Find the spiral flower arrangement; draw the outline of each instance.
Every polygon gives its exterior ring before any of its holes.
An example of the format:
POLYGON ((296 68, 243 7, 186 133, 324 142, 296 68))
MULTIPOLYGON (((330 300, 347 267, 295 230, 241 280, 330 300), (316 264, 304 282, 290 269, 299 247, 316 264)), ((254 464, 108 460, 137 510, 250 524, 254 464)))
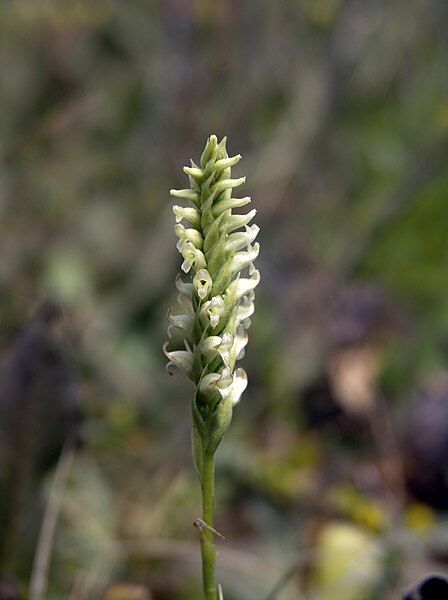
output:
POLYGON ((250 197, 232 198, 232 190, 245 182, 245 177, 231 179, 231 168, 241 160, 240 154, 229 158, 226 148, 226 137, 219 142, 214 134, 208 139, 198 165, 191 161, 191 165, 183 169, 189 178, 190 188, 170 191, 172 196, 187 201, 187 206, 174 205, 173 210, 176 221, 175 229, 178 239, 177 247, 183 258, 181 269, 188 277, 188 282, 179 274, 176 279, 179 309, 178 313, 168 312, 170 324, 164 351, 169 360, 168 369, 174 366, 183 371, 196 385, 192 405, 192 439, 193 459, 201 483, 203 496, 203 519, 201 523, 204 595, 207 600, 217 599, 218 589, 215 579, 216 551, 214 545, 213 515, 214 511, 214 455, 231 421, 233 409, 247 386, 247 375, 242 367, 236 367, 237 361, 243 357, 248 340, 247 332, 254 312, 254 290, 261 278, 253 263, 259 253, 259 244, 254 242, 259 230, 256 224, 249 225, 256 213, 254 209, 245 214, 233 214, 233 210, 250 204, 250 197))

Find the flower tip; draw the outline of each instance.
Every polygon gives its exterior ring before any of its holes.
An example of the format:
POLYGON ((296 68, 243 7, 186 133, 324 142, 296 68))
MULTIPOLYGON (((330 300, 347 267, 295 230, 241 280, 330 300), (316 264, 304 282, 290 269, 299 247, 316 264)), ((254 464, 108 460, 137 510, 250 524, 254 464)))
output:
POLYGON ((184 166, 183 168, 183 172, 194 179, 195 180, 200 180, 203 176, 203 170, 197 167, 192 167, 184 166))
POLYGON ((224 136, 219 143, 218 146, 217 150, 222 152, 226 150, 227 138, 227 136, 224 136))
POLYGON ((260 274, 258 270, 255 267, 253 263, 250 263, 249 266, 249 274, 252 278, 257 279, 261 278, 260 277, 260 274))
POLYGON ((260 230, 260 228, 258 225, 254 224, 250 226, 247 226, 246 224, 245 229, 246 233, 250 233, 253 237, 254 240, 256 236, 257 236, 260 230))

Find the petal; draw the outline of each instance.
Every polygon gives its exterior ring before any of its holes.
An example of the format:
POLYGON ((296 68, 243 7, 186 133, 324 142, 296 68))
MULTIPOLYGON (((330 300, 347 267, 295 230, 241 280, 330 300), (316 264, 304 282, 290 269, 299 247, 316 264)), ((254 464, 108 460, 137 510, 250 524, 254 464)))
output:
POLYGON ((246 330, 241 325, 238 329, 237 334, 235 338, 231 352, 231 364, 234 365, 236 361, 241 355, 241 354, 248 342, 248 336, 246 330))
POLYGON ((185 273, 189 273, 193 264, 192 262, 186 259, 182 262, 181 268, 185 273))
POLYGON ((163 350, 169 361, 167 368, 172 365, 177 367, 182 370, 190 377, 192 372, 193 364, 193 353, 190 351, 184 351, 180 350, 171 352, 167 350, 167 343, 165 343, 163 349, 163 350))
POLYGON ((180 294, 181 294, 190 299, 192 298, 192 296, 194 289, 194 285, 191 283, 184 282, 179 274, 176 276, 175 283, 176 287, 180 294))
POLYGON ((185 314, 173 315, 171 312, 172 308, 170 307, 168 311, 167 317, 170 323, 175 327, 180 330, 184 332, 187 337, 191 339, 192 337, 194 321, 194 314, 185 314))
POLYGON ((222 370, 220 378, 217 383, 217 387, 223 399, 229 396, 231 391, 231 387, 233 380, 232 375, 229 368, 226 367, 222 370))
POLYGON ((205 353, 209 353, 210 351, 214 351, 221 344, 222 338, 219 336, 209 336, 204 339, 202 346, 202 352, 205 353))
MULTIPOLYGON (((250 320, 249 317, 253 315, 255 308, 254 302, 250 298, 249 296, 245 296, 240 304, 237 309, 237 326, 241 324, 247 329, 245 322, 246 320, 250 320)), ((250 323, 247 324, 249 327, 250 323)))
POLYGON ((233 377, 233 380, 230 393, 230 397, 233 405, 236 405, 239 401, 248 384, 248 380, 246 372, 241 367, 235 370, 233 377))
POLYGON ((204 375, 199 382, 198 386, 200 392, 206 395, 210 394, 215 392, 217 388, 217 383, 222 376, 218 373, 209 373, 211 374, 204 375))
POLYGON ((220 345, 216 348, 221 358, 225 365, 229 365, 230 360, 231 356, 231 349, 233 345, 234 341, 233 335, 227 332, 222 336, 220 345))

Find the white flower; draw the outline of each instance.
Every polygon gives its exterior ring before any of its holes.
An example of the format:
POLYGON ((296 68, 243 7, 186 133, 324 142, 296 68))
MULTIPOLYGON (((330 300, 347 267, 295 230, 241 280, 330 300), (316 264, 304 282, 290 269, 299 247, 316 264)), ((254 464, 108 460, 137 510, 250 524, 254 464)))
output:
POLYGON ((227 366, 221 372, 220 378, 217 382, 217 387, 220 394, 223 399, 227 398, 230 394, 232 382, 233 382, 233 377, 231 371, 227 366))
POLYGON ((221 337, 219 336, 209 336, 204 339, 202 346, 202 353, 207 354, 211 351, 216 349, 217 347, 221 342, 221 337))
POLYGON ((190 349, 184 350, 173 351, 171 352, 167 350, 167 344, 166 342, 163 349, 165 354, 169 359, 167 366, 168 371, 170 366, 175 366, 182 370, 190 377, 192 373, 193 363, 193 353, 190 349))
POLYGON ((177 296, 177 301, 183 314, 194 315, 194 310, 192 300, 194 289, 193 284, 183 282, 179 274, 176 277, 175 284, 179 292, 177 296))
POLYGON ((212 287, 213 283, 212 279, 210 275, 206 269, 199 269, 193 279, 193 283, 199 297, 202 300, 208 295, 212 287))
POLYGON ((218 391, 220 394, 222 399, 230 399, 232 405, 236 405, 239 401, 243 392, 246 389, 248 381, 246 372, 241 368, 237 368, 232 375, 229 368, 225 367, 221 373, 216 373, 205 375, 201 380, 199 384, 200 390, 204 392, 211 392, 218 391))
POLYGON ((206 358, 212 360, 214 356, 219 355, 225 365, 228 365, 230 360, 230 352, 234 343, 234 338, 230 333, 226 332, 223 336, 208 336, 204 341, 202 347, 202 352, 206 358))
POLYGON ((217 373, 211 373, 203 376, 199 382, 198 387, 200 392, 207 395, 214 393, 217 389, 217 384, 220 378, 221 378, 221 374, 217 373))
POLYGON ((234 338, 232 334, 228 332, 224 332, 221 343, 217 349, 225 365, 229 365, 230 359, 230 352, 234 342, 234 338))
POLYGON ((210 324, 212 328, 215 328, 218 324, 222 315, 223 315, 225 308, 225 304, 224 300, 222 296, 215 296, 210 300, 203 304, 201 311, 201 315, 205 315, 206 319, 210 324))
POLYGON ((184 332, 187 338, 187 339, 191 340, 192 333, 193 329, 194 319, 194 314, 185 314, 173 315, 170 308, 168 311, 168 319, 171 324, 176 328, 184 332))
POLYGON ((193 266, 197 269, 201 269, 205 267, 206 263, 204 254, 198 249, 192 243, 188 241, 183 241, 181 244, 180 251, 184 259, 181 267, 184 272, 187 273, 190 271, 193 266))
POLYGON ((244 327, 240 326, 237 331, 237 333, 234 339, 233 345, 231 351, 231 365, 234 365, 237 360, 241 359, 244 355, 244 349, 248 342, 248 336, 246 331, 244 327))
POLYGON ((244 296, 240 304, 237 309, 237 326, 242 324, 245 329, 248 329, 251 323, 250 318, 254 312, 255 308, 254 301, 255 294, 251 289, 246 296, 244 296))
POLYGON ((176 223, 180 223, 183 218, 188 221, 196 228, 200 227, 201 214, 196 208, 190 207, 183 207, 176 205, 173 207, 173 211, 176 217, 176 223))
POLYGON ((175 224, 175 230, 176 234, 179 238, 177 245, 177 249, 180 251, 183 241, 188 241, 192 243, 196 247, 200 249, 202 248, 203 238, 201 234, 196 229, 192 228, 186 228, 180 223, 175 224))
POLYGON ((207 374, 202 377, 198 385, 200 391, 208 395, 218 392, 223 400, 230 395, 232 384, 234 380, 230 370, 225 366, 220 372, 207 374))
POLYGON ((229 395, 233 405, 236 405, 239 401, 243 392, 244 392, 246 388, 248 383, 248 379, 245 370, 241 368, 237 368, 234 373, 230 391, 229 395))
POLYGON ((239 277, 231 282, 228 287, 225 296, 228 297, 228 296, 237 300, 251 291, 259 284, 260 278, 260 274, 258 270, 254 269, 252 263, 249 267, 250 278, 241 278, 239 277))
POLYGON ((184 282, 179 274, 176 275, 175 283, 176 287, 181 295, 182 295, 191 300, 194 289, 194 285, 191 283, 184 282))

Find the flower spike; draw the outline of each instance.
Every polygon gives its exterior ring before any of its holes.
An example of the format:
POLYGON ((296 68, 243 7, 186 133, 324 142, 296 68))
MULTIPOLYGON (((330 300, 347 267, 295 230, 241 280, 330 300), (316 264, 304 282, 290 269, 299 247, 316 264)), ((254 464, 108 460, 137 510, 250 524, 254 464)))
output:
MULTIPOLYGON (((241 160, 241 155, 229 156, 226 149, 226 138, 220 141, 213 135, 207 140, 199 165, 194 162, 183 168, 190 182, 190 188, 169 191, 174 198, 186 200, 189 206, 174 206, 173 210, 176 217, 175 231, 179 239, 177 246, 183 258, 181 269, 190 281, 185 282, 178 276, 176 282, 179 292, 179 304, 183 313, 176 315, 169 314, 170 322, 192 346, 193 361, 183 347, 172 348, 168 354, 171 364, 176 364, 191 377, 197 387, 196 398, 197 409, 205 420, 210 419, 222 400, 225 381, 230 389, 233 384, 236 360, 244 354, 244 346, 248 343, 245 331, 249 326, 254 309, 254 290, 261 278, 253 263, 259 252, 259 244, 255 242, 259 229, 256 224, 248 225, 256 213, 255 208, 246 214, 232 214, 233 209, 241 207, 249 202, 250 198, 231 198, 232 189, 245 183, 245 177, 232 178, 230 169, 241 160), (223 378, 223 370, 230 367, 232 371, 223 378)), ((239 368, 238 383, 244 379, 239 368)), ((170 347, 175 339, 179 339, 179 334, 170 339, 170 347)), ((240 383, 237 388, 242 391, 240 383)))
MULTIPOLYGON (((232 178, 232 168, 241 160, 241 155, 228 156, 225 137, 220 141, 213 135, 208 138, 198 165, 194 162, 183 168, 190 184, 189 188, 170 191, 171 195, 186 204, 173 206, 178 249, 183 258, 181 273, 176 279, 178 294, 178 314, 168 313, 170 324, 164 351, 169 360, 168 367, 177 366, 195 383, 195 393, 192 405, 193 426, 192 433, 193 460, 201 482, 205 500, 212 493, 214 455, 231 421, 233 409, 247 386, 247 373, 235 364, 244 356, 248 338, 247 332, 254 310, 254 291, 260 280, 260 274, 253 264, 259 253, 259 245, 255 240, 259 231, 258 226, 250 223, 256 214, 255 208, 244 214, 233 214, 232 210, 240 208, 250 203, 250 197, 232 198, 233 189, 245 184, 245 177, 232 178)), ((206 598, 215 600, 217 588, 210 562, 213 558, 213 529, 203 531, 204 585, 207 589, 206 598)), ((204 522, 213 527, 213 511, 206 513, 204 508, 204 522)))

